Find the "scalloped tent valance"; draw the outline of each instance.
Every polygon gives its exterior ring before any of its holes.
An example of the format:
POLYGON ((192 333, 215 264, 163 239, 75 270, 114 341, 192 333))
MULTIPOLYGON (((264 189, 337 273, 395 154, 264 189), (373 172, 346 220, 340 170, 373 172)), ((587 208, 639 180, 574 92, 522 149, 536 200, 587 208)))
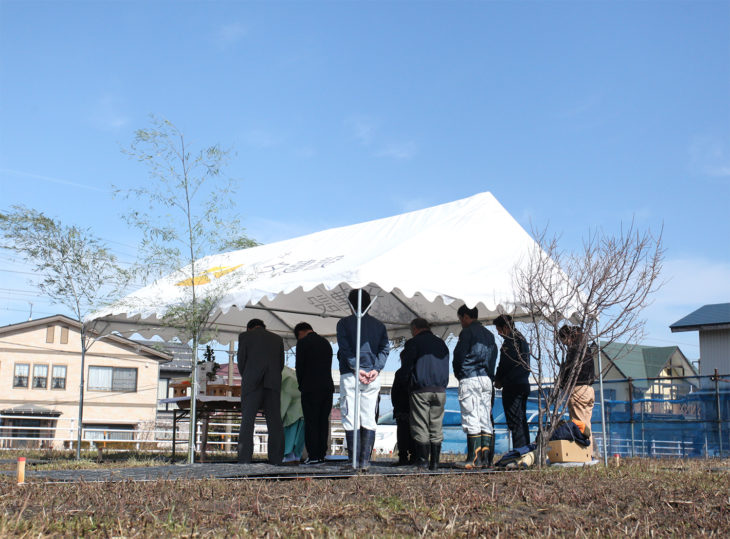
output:
MULTIPOLYGON (((488 191, 454 202, 378 220, 323 231, 254 248, 212 255, 196 261, 196 295, 212 299, 216 306, 210 319, 220 344, 236 339, 250 318, 262 318, 268 329, 293 340, 292 329, 298 322, 307 321, 324 337, 334 338, 337 320, 350 314, 347 297, 349 289, 363 287, 378 298, 369 313, 385 323, 391 337, 409 336, 408 323, 418 316, 428 319, 439 334, 459 333, 456 311, 462 303, 478 306, 480 320, 491 320, 504 311, 518 317, 527 315, 530 306, 516 304, 512 282, 514 268, 526 260, 537 244, 488 191)), ((190 268, 184 268, 88 317, 99 322, 96 329, 105 333, 117 331, 125 335, 138 333, 147 338, 157 335, 166 340, 176 337, 187 340, 180 330, 161 324, 161 318, 168 310, 184 303, 190 296, 190 268)))

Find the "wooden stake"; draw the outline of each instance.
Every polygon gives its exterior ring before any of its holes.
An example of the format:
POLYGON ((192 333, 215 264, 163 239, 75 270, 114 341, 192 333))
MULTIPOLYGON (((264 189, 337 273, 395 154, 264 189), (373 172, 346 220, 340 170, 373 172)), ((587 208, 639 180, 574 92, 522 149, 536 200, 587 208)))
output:
POLYGON ((19 457, 17 461, 17 481, 18 485, 24 485, 26 457, 19 457))

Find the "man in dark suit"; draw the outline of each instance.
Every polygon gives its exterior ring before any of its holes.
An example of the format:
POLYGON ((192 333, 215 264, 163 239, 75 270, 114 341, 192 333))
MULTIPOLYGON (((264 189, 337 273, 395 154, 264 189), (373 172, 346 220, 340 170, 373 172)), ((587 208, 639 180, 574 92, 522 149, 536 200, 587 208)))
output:
POLYGON ((241 421, 238 446, 238 463, 250 463, 253 455, 253 434, 256 415, 259 409, 263 408, 268 430, 268 459, 271 464, 281 465, 284 447, 284 435, 280 409, 280 399, 282 375, 284 364, 284 343, 281 337, 265 329, 264 321, 253 319, 247 323, 247 331, 240 334, 237 357, 238 368, 242 379, 241 398, 242 417, 241 421))
POLYGON ((329 432, 329 418, 333 402, 334 386, 331 373, 333 356, 332 347, 326 339, 314 332, 312 326, 304 321, 295 326, 294 333, 297 340, 295 369, 301 395, 301 401, 304 418, 305 442, 309 458, 303 464, 324 464, 327 451, 327 443, 329 432))

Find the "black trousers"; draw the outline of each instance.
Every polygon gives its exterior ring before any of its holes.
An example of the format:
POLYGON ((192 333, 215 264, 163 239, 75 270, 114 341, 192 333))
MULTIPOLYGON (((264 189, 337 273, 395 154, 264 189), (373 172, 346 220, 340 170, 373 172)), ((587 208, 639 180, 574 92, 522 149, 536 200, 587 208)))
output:
POLYGON ((512 443, 514 449, 528 445, 530 442, 529 430, 526 415, 526 407, 530 389, 530 385, 518 385, 516 386, 507 386, 502 389, 502 397, 504 410, 507 424, 512 436, 512 443))
POLYGON ((238 444, 238 461, 242 463, 250 463, 253 455, 253 435, 256 415, 259 409, 263 409, 266 420, 268 433, 268 458, 270 463, 277 465, 282 463, 284 447, 284 433, 280 409, 280 391, 270 389, 258 388, 253 391, 243 394, 241 398, 241 406, 242 414, 238 444))
POLYGON ((309 458, 313 460, 316 459, 324 459, 327 453, 328 447, 327 445, 329 433, 329 418, 333 402, 333 392, 328 390, 318 391, 305 392, 301 394, 302 411, 304 416, 305 444, 309 458))
POLYGON ((397 438, 399 462, 414 462, 415 456, 415 450, 414 441, 411 432, 410 415, 408 414, 398 413, 395 417, 397 427, 396 434, 397 438))

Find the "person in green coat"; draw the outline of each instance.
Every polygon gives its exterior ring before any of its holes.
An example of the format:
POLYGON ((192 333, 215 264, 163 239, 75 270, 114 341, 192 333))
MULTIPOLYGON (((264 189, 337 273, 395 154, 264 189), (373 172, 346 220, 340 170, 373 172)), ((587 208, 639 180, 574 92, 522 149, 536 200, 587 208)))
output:
POLYGON ((282 371, 281 398, 281 411, 282 421, 284 428, 284 454, 283 463, 290 464, 298 464, 301 459, 305 440, 304 433, 304 422, 301 401, 301 394, 299 390, 295 370, 289 367, 285 366, 282 371))

